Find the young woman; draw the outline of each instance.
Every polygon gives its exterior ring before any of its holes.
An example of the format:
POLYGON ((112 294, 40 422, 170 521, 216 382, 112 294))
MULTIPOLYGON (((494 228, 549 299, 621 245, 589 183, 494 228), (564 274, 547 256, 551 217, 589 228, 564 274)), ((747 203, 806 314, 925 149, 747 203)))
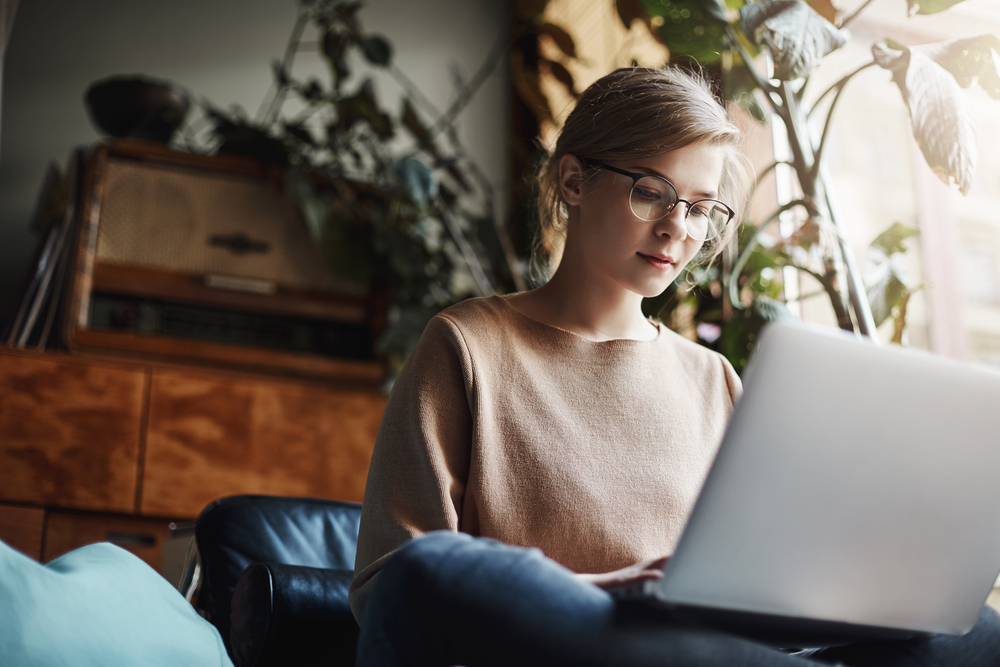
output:
MULTIPOLYGON (((724 358, 643 317, 640 299, 662 293, 691 261, 713 258, 733 234, 747 198, 749 178, 739 147, 740 133, 702 80, 675 69, 633 69, 614 71, 586 89, 540 174, 540 211, 545 240, 558 260, 550 281, 538 289, 510 296, 468 300, 432 319, 394 388, 380 427, 365 494, 351 606, 362 627, 358 665, 808 665, 820 658, 791 655, 737 638, 670 623, 651 611, 616 604, 606 589, 657 576, 676 543, 711 462, 740 389, 739 378, 724 358)), ((855 665, 934 664, 1000 664, 997 615, 988 614, 966 638, 824 651, 822 659, 855 665)))

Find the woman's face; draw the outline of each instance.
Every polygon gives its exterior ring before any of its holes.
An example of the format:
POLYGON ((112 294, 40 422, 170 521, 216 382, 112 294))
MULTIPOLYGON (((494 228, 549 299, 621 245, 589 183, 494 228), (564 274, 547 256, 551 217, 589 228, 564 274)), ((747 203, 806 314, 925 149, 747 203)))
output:
MULTIPOLYGON (((629 204, 632 181, 629 177, 602 169, 598 175, 567 192, 567 180, 563 180, 563 194, 569 205, 577 207, 576 216, 572 217, 565 251, 577 254, 591 272, 617 286, 645 297, 658 296, 670 285, 701 248, 702 242, 687 237, 685 221, 688 206, 680 202, 669 215, 654 221, 643 220, 633 213, 629 204)), ((681 199, 693 202, 704 199, 717 199, 725 152, 722 147, 698 143, 652 157, 607 162, 608 165, 630 172, 661 175, 674 185, 681 199)), ((581 164, 575 156, 566 155, 562 161, 581 164)), ((562 175, 571 172, 574 164, 563 164, 562 175)))

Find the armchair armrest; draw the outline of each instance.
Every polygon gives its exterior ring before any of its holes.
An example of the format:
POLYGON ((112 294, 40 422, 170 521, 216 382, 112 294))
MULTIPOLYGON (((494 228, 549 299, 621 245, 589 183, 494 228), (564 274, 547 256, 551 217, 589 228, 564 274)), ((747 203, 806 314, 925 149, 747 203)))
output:
POLYGON ((353 571, 278 564, 255 563, 246 568, 237 581, 231 604, 231 624, 230 639, 234 663, 238 667, 269 667, 273 665, 300 665, 304 667, 340 665, 353 666, 359 629, 348 605, 348 588, 353 575, 353 571))

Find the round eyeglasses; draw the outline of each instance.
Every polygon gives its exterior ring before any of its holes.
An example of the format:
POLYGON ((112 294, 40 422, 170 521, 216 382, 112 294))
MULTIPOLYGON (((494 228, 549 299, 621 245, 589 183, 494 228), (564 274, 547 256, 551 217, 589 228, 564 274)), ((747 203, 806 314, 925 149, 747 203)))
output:
POLYGON ((633 181, 629 199, 630 209, 638 218, 648 221, 660 220, 670 214, 679 202, 686 204, 685 225, 686 235, 696 241, 705 242, 719 236, 736 213, 729 206, 717 200, 708 199, 691 202, 679 198, 676 188, 666 179, 658 175, 629 172, 597 161, 588 159, 584 161, 590 166, 603 169, 629 177, 633 181))

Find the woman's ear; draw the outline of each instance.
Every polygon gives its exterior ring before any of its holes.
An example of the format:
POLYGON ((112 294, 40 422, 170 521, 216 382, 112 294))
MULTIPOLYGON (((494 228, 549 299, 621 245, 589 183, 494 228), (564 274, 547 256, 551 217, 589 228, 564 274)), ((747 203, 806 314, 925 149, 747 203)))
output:
POLYGON ((559 176, 560 192, 566 204, 571 206, 579 204, 583 197, 584 173, 584 164, 577 156, 567 153, 562 156, 559 165, 559 176))

